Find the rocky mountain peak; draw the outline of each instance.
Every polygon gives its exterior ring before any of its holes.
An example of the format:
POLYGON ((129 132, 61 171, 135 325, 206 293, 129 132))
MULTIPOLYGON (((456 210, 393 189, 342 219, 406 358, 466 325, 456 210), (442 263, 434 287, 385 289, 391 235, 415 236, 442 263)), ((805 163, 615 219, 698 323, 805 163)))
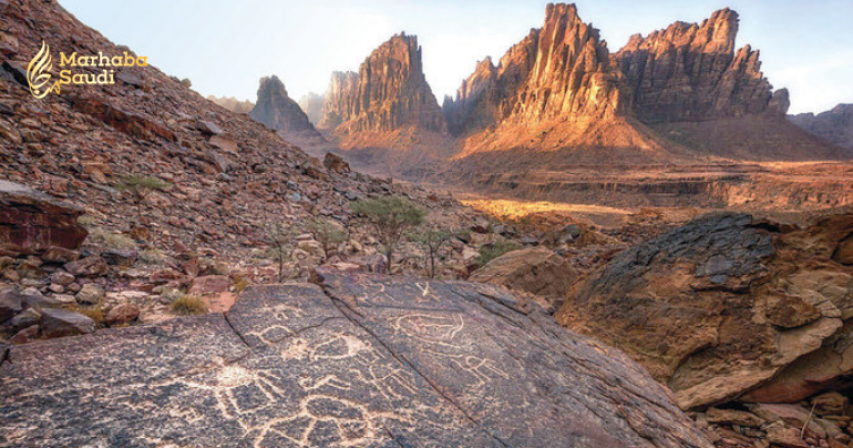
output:
POLYGON ((315 131, 307 116, 295 101, 290 98, 282 81, 276 75, 261 78, 258 93, 257 103, 250 113, 250 117, 264 124, 269 128, 285 132, 315 131))
MULTIPOLYGON (((694 121, 714 118, 735 117, 766 112, 773 96, 772 87, 761 71, 760 54, 748 45, 735 52, 735 43, 739 26, 739 16, 734 10, 724 9, 714 13, 700 25, 677 22, 662 30, 652 32, 645 38, 639 35, 632 36, 627 45, 613 56, 618 68, 624 75, 634 98, 634 107, 638 116, 647 122, 674 121, 694 121)), ((776 109, 786 102, 780 98, 774 104, 776 109)))
POLYGON ((335 128, 341 134, 351 134, 364 131, 389 132, 407 126, 416 126, 430 131, 445 132, 446 125, 436 100, 423 74, 421 50, 416 37, 401 32, 381 45, 361 64, 358 75, 337 73, 333 76, 321 124, 328 129, 335 128))

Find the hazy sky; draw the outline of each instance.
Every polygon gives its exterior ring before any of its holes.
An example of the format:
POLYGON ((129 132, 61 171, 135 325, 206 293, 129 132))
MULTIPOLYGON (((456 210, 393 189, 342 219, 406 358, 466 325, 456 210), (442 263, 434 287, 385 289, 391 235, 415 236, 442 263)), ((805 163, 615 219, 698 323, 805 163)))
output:
MULTIPOLYGON (((166 73, 192 80, 194 89, 204 95, 232 96, 254 101, 259 78, 276 73, 284 82, 291 97, 298 99, 307 92, 324 93, 332 70, 357 70, 360 63, 377 46, 399 31, 416 34, 423 49, 425 74, 440 104, 445 94, 452 94, 472 71, 476 62, 490 54, 496 62, 511 45, 521 40, 531 28, 542 26, 546 1, 534 0, 278 0, 59 0, 70 12, 117 44, 126 44, 166 73)), ((761 50, 764 72, 775 88, 788 87, 792 94, 792 112, 822 111, 842 102, 853 103, 853 0, 577 0, 580 17, 600 29, 612 52, 619 50, 633 33, 647 34, 678 20, 699 22, 718 9, 729 6, 742 14, 738 47, 748 43, 761 50)))

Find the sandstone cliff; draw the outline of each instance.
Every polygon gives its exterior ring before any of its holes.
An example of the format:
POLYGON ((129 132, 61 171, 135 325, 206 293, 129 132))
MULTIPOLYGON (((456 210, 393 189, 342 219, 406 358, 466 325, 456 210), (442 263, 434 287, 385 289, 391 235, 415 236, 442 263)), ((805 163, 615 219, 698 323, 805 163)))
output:
POLYGON ((300 107, 305 113, 312 124, 316 126, 321 119, 324 97, 312 92, 300 98, 298 103, 300 107))
POLYGON ((284 85, 278 77, 274 75, 270 77, 265 77, 260 80, 256 105, 250 113, 250 117, 272 129, 282 131, 286 133, 308 131, 315 131, 306 114, 289 96, 284 85))
MULTIPOLYGON (((811 113, 792 115, 788 117, 790 121, 809 132, 810 132, 838 145, 849 149, 853 149, 853 104, 840 104, 831 110, 815 115, 811 113)), ((853 157, 853 152, 848 151, 851 157, 853 157)))
POLYGON ((735 42, 739 25, 738 14, 728 8, 716 12, 700 25, 678 22, 663 30, 653 32, 646 39, 639 35, 633 36, 625 47, 613 56, 619 69, 623 73, 631 90, 636 114, 646 121, 692 121, 723 117, 732 117, 768 112, 783 116, 787 110, 787 91, 779 92, 784 100, 778 98, 771 109, 772 87, 760 70, 759 51, 753 51, 749 45, 735 51, 735 42))
POLYGON ((532 30, 525 39, 511 48, 502 58, 498 67, 494 67, 489 58, 478 64, 474 73, 464 81, 455 99, 445 102, 444 111, 454 133, 459 134, 497 123, 533 125, 551 121, 568 120, 577 121, 613 118, 624 113, 626 105, 624 95, 619 86, 619 74, 610 68, 610 56, 605 41, 601 41, 598 30, 581 21, 575 5, 548 4, 543 28, 532 30))
POLYGON ((366 132, 391 132, 406 126, 415 126, 428 131, 445 132, 446 126, 441 111, 423 73, 421 50, 416 37, 402 33, 394 36, 375 50, 361 65, 354 86, 349 81, 354 79, 350 74, 333 76, 328 103, 331 107, 324 111, 324 118, 328 116, 329 122, 334 123, 332 114, 337 113, 341 122, 335 129, 336 133, 343 136, 366 132), (335 91, 340 83, 340 95, 335 91))
POLYGON ((331 77, 329 87, 324 96, 324 101, 321 113, 321 117, 317 127, 324 130, 332 131, 345 121, 349 120, 350 112, 356 108, 354 106, 358 81, 358 74, 354 72, 334 72, 331 77))

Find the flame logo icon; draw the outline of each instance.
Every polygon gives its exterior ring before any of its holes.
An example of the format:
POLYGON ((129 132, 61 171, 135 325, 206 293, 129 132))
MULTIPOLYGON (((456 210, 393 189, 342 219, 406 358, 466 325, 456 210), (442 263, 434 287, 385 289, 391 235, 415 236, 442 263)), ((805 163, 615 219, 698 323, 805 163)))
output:
POLYGON ((50 72, 52 68, 52 60, 50 54, 49 46, 43 41, 41 49, 32 60, 29 65, 27 71, 27 77, 31 92, 34 97, 41 99, 45 97, 53 90, 58 94, 60 90, 60 84, 57 80, 52 86, 45 87, 50 83, 52 76, 50 72))

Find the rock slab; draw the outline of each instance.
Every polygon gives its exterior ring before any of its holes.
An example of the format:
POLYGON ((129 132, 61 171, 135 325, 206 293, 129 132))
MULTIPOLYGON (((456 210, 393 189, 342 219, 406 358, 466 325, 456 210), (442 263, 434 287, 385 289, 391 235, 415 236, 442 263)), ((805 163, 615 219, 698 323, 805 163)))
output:
POLYGON ((93 446, 378 447, 464 446, 469 447, 536 447, 575 446, 711 448, 709 444, 672 402, 671 396, 639 367, 618 351, 559 327, 537 306, 519 300, 502 288, 457 282, 433 282, 375 276, 322 273, 322 285, 292 284, 248 288, 229 313, 183 318, 156 325, 103 330, 91 335, 14 346, 0 367, 0 446, 93 446))

